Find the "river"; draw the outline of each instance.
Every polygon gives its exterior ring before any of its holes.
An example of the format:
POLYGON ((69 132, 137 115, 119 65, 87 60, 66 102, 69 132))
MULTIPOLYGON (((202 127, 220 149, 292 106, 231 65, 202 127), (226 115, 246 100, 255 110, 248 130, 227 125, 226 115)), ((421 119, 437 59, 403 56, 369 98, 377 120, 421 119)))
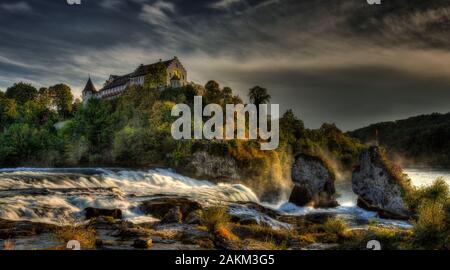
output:
MULTIPOLYGON (((356 196, 352 193, 350 183, 337 184, 338 200, 341 206, 331 209, 315 209, 307 207, 299 207, 287 202, 269 203, 261 202, 252 190, 244 185, 236 184, 215 184, 208 181, 195 179, 183 176, 166 169, 138 170, 94 168, 49 169, 17 168, 15 169, 0 169, 0 219, 13 220, 21 220, 57 224, 71 224, 83 221, 83 210, 88 207, 115 209, 122 209, 124 219, 137 223, 155 221, 153 217, 142 214, 138 206, 142 201, 162 195, 167 195, 188 197, 204 204, 217 204, 239 202, 252 202, 261 204, 286 215, 304 215, 314 213, 328 213, 339 216, 349 221, 354 227, 372 221, 380 224, 406 227, 410 226, 407 222, 391 220, 386 220, 378 218, 376 213, 364 210, 356 206, 356 196)), ((438 169, 410 168, 406 170, 414 185, 421 186, 429 184, 436 178, 442 176, 450 185, 450 170, 438 169)), ((284 226, 278 222, 244 206, 233 210, 248 215, 258 216, 274 226, 284 226)))

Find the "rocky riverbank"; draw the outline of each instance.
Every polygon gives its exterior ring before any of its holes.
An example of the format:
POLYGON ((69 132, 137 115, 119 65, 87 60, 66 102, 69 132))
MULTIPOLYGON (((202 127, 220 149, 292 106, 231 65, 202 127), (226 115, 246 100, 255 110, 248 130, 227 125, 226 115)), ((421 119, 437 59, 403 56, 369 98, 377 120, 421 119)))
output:
POLYGON ((67 243, 72 240, 78 241, 83 249, 135 249, 168 250, 217 249, 236 250, 258 250, 289 249, 294 250, 323 249, 365 249, 368 240, 384 237, 385 243, 397 248, 406 248, 411 235, 409 229, 389 228, 381 229, 369 226, 365 228, 351 229, 342 221, 327 214, 314 214, 302 216, 288 216, 255 203, 235 203, 224 206, 204 206, 194 201, 184 198, 166 196, 142 202, 141 207, 145 213, 160 218, 152 222, 136 224, 120 219, 120 209, 85 209, 85 221, 77 226, 61 226, 33 222, 0 220, 0 247, 7 249, 67 249, 67 243), (244 208, 259 211, 260 216, 246 215, 240 210, 244 208))

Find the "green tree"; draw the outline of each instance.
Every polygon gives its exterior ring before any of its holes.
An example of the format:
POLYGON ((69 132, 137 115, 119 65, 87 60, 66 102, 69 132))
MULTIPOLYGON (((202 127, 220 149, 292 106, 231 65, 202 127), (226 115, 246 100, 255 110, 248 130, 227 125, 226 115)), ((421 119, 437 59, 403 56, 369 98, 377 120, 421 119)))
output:
POLYGON ((95 162, 96 160, 100 162, 106 158, 112 144, 113 130, 113 118, 111 115, 111 109, 107 102, 97 99, 91 99, 88 103, 79 110, 75 116, 73 127, 76 137, 85 137, 88 145, 88 151, 90 155, 90 161, 95 162))
POLYGON ((284 141, 290 145, 294 148, 294 153, 300 151, 298 142, 302 137, 304 135, 305 129, 303 121, 302 121, 296 117, 292 110, 288 110, 283 116, 280 120, 280 140, 284 141))
POLYGON ((50 92, 48 88, 43 87, 39 89, 37 99, 39 103, 43 106, 47 107, 47 108, 51 109, 53 105, 52 102, 52 97, 50 92))
MULTIPOLYGON (((149 73, 145 78, 144 84, 144 88, 153 89, 158 89, 167 85, 167 71, 166 67, 164 63, 161 62, 156 64, 149 67, 149 73)), ((142 64, 139 68, 145 68, 142 64)))
POLYGON ((64 119, 66 119, 71 114, 72 110, 72 105, 74 97, 73 96, 70 87, 64 84, 58 84, 53 86, 48 89, 50 95, 52 99, 52 103, 56 108, 58 112, 59 115, 64 119))
POLYGON ((218 104, 222 98, 222 91, 221 91, 219 83, 213 80, 212 80, 208 82, 207 83, 205 86, 206 93, 205 94, 205 99, 207 104, 214 103, 218 104))
POLYGON ((5 97, 16 100, 17 103, 21 105, 24 104, 29 101, 37 99, 38 93, 37 89, 30 84, 29 84, 21 82, 15 84, 11 87, 7 89, 5 97))
POLYGON ((10 124, 16 119, 18 113, 17 110, 17 105, 14 99, 0 98, 0 132, 10 124))
POLYGON ((249 90, 248 96, 250 100, 250 102, 254 104, 258 107, 261 104, 265 104, 270 102, 271 98, 271 97, 268 93, 267 89, 259 86, 255 86, 249 90))
POLYGON ((17 165, 27 160, 35 153, 39 151, 39 143, 37 137, 37 130, 24 123, 16 123, 9 126, 5 131, 0 138, 0 164, 7 165, 12 164, 17 165))

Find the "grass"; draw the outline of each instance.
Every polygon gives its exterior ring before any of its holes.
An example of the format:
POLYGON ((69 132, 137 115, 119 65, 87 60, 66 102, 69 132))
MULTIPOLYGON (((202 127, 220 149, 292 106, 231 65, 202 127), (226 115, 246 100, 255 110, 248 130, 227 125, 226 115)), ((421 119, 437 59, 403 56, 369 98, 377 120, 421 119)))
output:
POLYGON ((216 227, 215 234, 220 237, 229 241, 234 241, 232 242, 240 241, 240 238, 233 233, 229 228, 228 226, 224 225, 218 225, 220 226, 216 227))
POLYGON ((11 240, 5 240, 4 243, 4 250, 13 250, 15 249, 15 245, 13 241, 11 240))
POLYGON ((248 240, 250 239, 255 240, 262 244, 266 247, 270 247, 270 249, 282 250, 288 248, 288 242, 297 236, 293 231, 282 229, 274 229, 268 226, 254 224, 250 225, 237 225, 233 227, 232 231, 242 239, 248 240))
POLYGON ((54 233, 57 239, 67 244, 69 241, 74 240, 80 243, 82 249, 94 249, 96 240, 96 232, 94 228, 83 226, 65 226, 61 227, 58 227, 54 233))
POLYGON ((346 223, 342 220, 338 218, 334 217, 330 218, 328 218, 325 222, 322 227, 325 232, 330 234, 334 234, 340 237, 344 237, 348 236, 348 233, 349 229, 346 223))
POLYGON ((230 223, 231 218, 227 211, 227 208, 222 206, 212 206, 214 207, 210 207, 205 210, 202 219, 203 226, 204 224, 210 232, 215 232, 217 229, 230 223))

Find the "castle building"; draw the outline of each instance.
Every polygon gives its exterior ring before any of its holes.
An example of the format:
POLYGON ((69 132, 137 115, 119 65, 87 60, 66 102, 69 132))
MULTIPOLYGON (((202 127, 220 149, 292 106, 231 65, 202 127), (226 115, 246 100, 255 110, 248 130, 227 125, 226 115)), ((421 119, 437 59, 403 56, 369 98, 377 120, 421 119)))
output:
POLYGON ((134 72, 120 76, 114 75, 110 75, 109 79, 106 81, 102 89, 98 90, 97 91, 90 77, 82 93, 83 103, 92 98, 111 99, 121 96, 127 88, 133 85, 143 86, 146 79, 150 76, 156 76, 157 73, 162 71, 165 75, 165 82, 157 87, 161 90, 168 88, 178 88, 187 85, 187 71, 177 57, 174 57, 173 59, 166 61, 159 60, 161 61, 148 65, 141 65, 136 68, 134 72))

